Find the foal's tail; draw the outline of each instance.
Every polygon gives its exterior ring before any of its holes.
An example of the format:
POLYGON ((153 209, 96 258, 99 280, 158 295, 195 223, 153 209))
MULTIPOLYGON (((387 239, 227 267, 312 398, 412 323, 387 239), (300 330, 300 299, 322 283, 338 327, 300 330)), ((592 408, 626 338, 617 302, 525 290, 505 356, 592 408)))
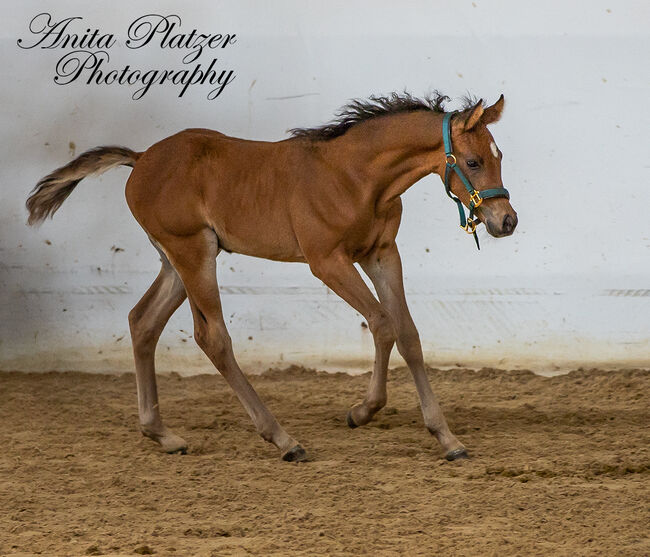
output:
POLYGON ((141 154, 124 147, 114 146, 96 147, 85 152, 66 165, 56 170, 40 180, 32 191, 27 200, 26 205, 29 212, 28 224, 32 225, 40 223, 53 215, 81 180, 89 175, 99 175, 110 169, 123 165, 132 167, 141 154))

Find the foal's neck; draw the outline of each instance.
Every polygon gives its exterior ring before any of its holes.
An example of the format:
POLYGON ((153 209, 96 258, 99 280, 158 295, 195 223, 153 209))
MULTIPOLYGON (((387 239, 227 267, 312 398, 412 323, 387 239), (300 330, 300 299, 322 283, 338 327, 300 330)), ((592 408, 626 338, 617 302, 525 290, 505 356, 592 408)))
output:
POLYGON ((409 187, 428 174, 441 172, 441 164, 444 160, 444 150, 442 138, 442 114, 425 111, 418 111, 375 118, 356 126, 334 141, 332 147, 341 153, 349 170, 349 176, 358 183, 359 187, 366 188, 383 200, 392 200, 406 191, 409 187))

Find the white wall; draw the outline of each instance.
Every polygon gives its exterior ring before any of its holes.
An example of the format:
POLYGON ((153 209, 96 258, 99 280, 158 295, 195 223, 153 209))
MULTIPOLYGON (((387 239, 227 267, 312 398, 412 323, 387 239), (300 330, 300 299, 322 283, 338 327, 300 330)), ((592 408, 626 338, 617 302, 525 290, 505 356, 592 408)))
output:
MULTIPOLYGON (((105 144, 124 144, 138 151, 185 127, 208 127, 241 137, 274 140, 284 138, 287 128, 324 123, 349 98, 406 89, 420 95, 435 87, 456 98, 468 91, 493 101, 505 92, 507 110, 492 131, 504 155, 503 175, 521 222, 513 238, 495 240, 481 230, 482 251, 457 228, 457 212, 436 175, 420 181, 404 196, 405 212, 399 238, 410 302, 429 361, 436 364, 494 365, 552 370, 574 365, 647 366, 650 352, 650 233, 647 229, 650 180, 648 141, 649 28, 650 4, 642 1, 601 1, 526 3, 513 1, 286 1, 103 2, 5 1, 0 29, 2 162, 0 176, 0 369, 131 370, 127 314, 157 274, 158 258, 126 207, 122 191, 129 172, 125 167, 81 184, 53 219, 37 230, 25 226, 24 198, 38 179, 85 149, 105 144), (19 50, 15 40, 28 37, 28 20, 46 10, 56 17, 83 16, 86 26, 118 34, 118 44, 110 50, 112 66, 180 67, 181 53, 155 48, 132 51, 123 46, 127 26, 145 13, 180 14, 185 31, 237 33, 238 43, 215 55, 238 75, 217 100, 207 101, 208 87, 195 86, 180 100, 175 86, 155 87, 140 101, 131 100, 132 88, 54 84, 54 66, 65 50, 19 50)), ((303 265, 272 263, 223 253, 218 265, 224 305, 237 353, 250 371, 282 362, 298 362, 327 369, 346 365, 365 371, 372 360, 372 342, 360 316, 324 288, 303 265)), ((191 320, 187 304, 171 320, 159 346, 159 368, 190 372, 211 369, 191 338, 191 320)))

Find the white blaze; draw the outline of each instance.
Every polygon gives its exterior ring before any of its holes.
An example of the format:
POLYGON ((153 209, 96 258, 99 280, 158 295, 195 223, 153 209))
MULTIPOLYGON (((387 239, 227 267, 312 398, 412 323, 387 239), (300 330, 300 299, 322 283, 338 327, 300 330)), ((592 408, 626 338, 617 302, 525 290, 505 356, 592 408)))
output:
POLYGON ((492 141, 490 144, 490 148, 492 153, 495 158, 498 158, 498 149, 495 143, 492 141))

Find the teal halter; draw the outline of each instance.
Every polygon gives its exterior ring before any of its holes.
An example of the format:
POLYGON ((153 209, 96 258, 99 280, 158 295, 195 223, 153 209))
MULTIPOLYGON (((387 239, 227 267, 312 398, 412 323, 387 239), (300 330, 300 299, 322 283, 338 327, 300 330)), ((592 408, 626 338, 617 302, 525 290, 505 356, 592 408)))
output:
POLYGON ((455 112, 445 113, 443 121, 443 137, 446 159, 446 165, 444 177, 444 182, 447 195, 457 204, 460 218, 460 226, 468 233, 473 235, 478 249, 480 250, 479 241, 476 232, 476 228, 480 221, 473 218, 475 209, 481 205, 484 199, 499 197, 504 197, 509 199, 509 193, 504 187, 486 189, 479 191, 474 188, 471 183, 463 173, 457 164, 457 160, 452 151, 451 130, 451 120, 455 112), (457 197, 453 195, 450 188, 451 176, 452 171, 456 172, 466 189, 470 195, 469 214, 467 218, 462 203, 457 197))

